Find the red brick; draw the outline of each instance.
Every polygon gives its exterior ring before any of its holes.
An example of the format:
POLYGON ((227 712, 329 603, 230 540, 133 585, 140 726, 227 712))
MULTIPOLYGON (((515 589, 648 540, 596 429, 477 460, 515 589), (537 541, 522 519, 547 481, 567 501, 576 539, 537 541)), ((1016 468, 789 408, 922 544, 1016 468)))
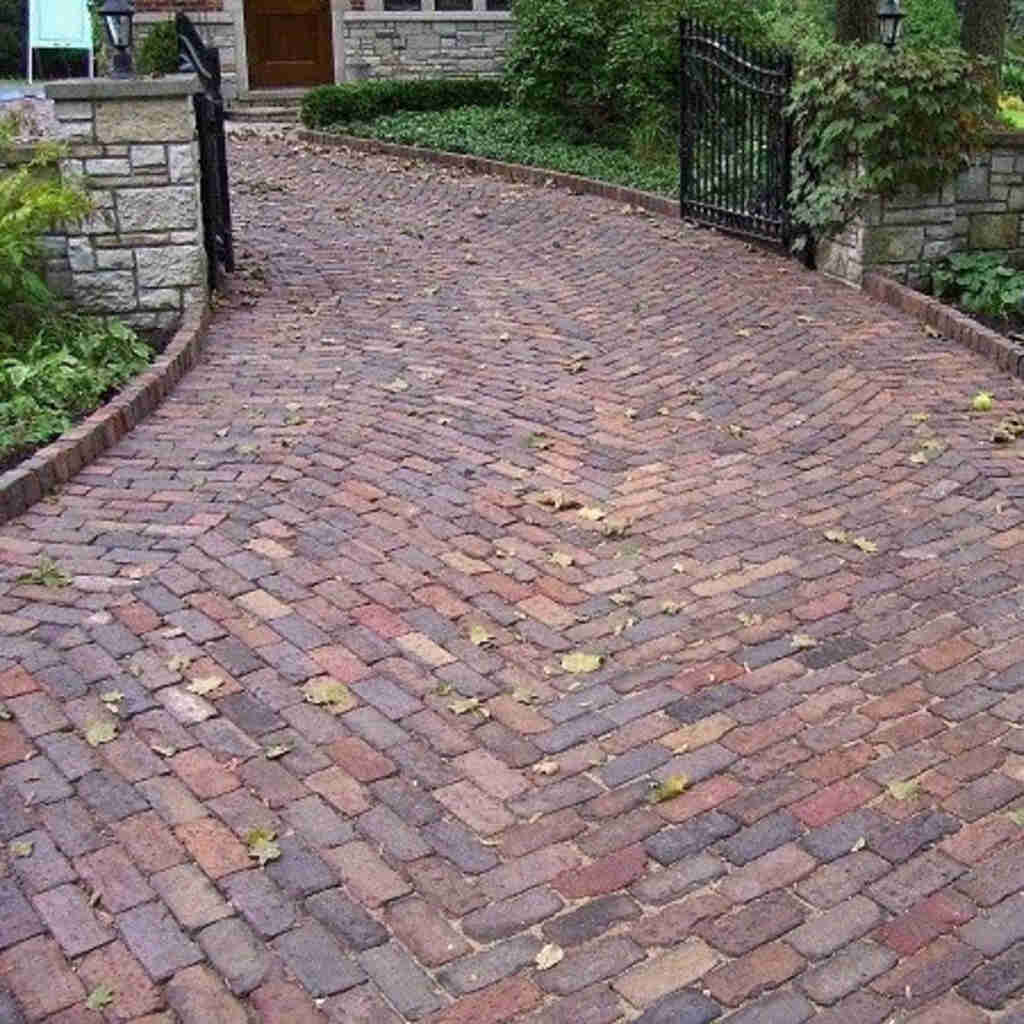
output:
POLYGON ((10 668, 0 672, 0 699, 5 699, 37 691, 39 686, 35 679, 25 669, 18 665, 14 665, 10 668))
POLYGON ((177 836, 200 866, 211 878, 216 879, 232 872, 246 868, 251 864, 247 850, 223 824, 209 817, 177 826, 175 830, 177 836))
POLYGON ((961 636, 954 636, 936 645, 920 651, 915 656, 916 660, 924 667, 930 671, 936 673, 942 672, 957 665, 971 657, 977 652, 977 648, 968 642, 961 636))
POLYGON ((811 828, 820 827, 869 801, 881 791, 878 785, 865 779, 841 780, 791 807, 791 812, 798 818, 811 828))
POLYGON ((783 942, 775 942, 760 947, 745 955, 713 971, 703 979, 703 985, 715 998, 729 1006, 736 1006, 770 988, 775 988, 799 972, 806 961, 783 942))
POLYGON ((395 770, 395 763, 380 753, 359 737, 349 736, 335 741, 324 748, 325 752, 342 768, 358 781, 368 783, 392 774, 395 770))
POLYGON ((470 946, 451 926, 438 911, 422 900, 415 898, 392 904, 388 912, 388 922, 396 935, 413 953, 421 963, 429 967, 437 967, 470 951, 470 946))
POLYGON ((307 787, 322 796, 345 814, 352 816, 359 814, 369 809, 370 804, 365 788, 355 779, 340 767, 334 767, 311 774, 304 780, 307 787))
POLYGON ((18 763, 27 759, 33 754, 35 749, 28 739, 13 721, 0 721, 0 767, 18 763))
POLYGON ((523 978, 505 978, 484 990, 463 997, 450 1006, 426 1019, 430 1024, 504 1024, 531 1009, 541 1001, 542 994, 533 983, 523 978))
POLYGON ((259 1019, 267 1024, 327 1024, 327 1018, 315 1008, 306 992, 296 985, 278 981, 265 984, 250 993, 249 999, 259 1015, 259 1019))
POLYGON ((110 827, 130 857, 144 873, 151 874, 181 863, 187 859, 187 852, 155 812, 148 811, 111 823, 110 827))
POLYGON ((110 986, 115 991, 115 998, 106 1011, 107 1019, 117 1021, 127 1021, 159 1009, 164 1004, 161 990, 151 982, 141 965, 122 942, 116 941, 88 954, 78 965, 78 973, 90 992, 101 984, 110 986))
POLYGON ((168 760, 174 771, 200 800, 210 799, 236 789, 241 785, 241 781, 236 773, 226 768, 207 751, 199 746, 177 754, 168 760))
POLYGON ((583 867, 566 872, 555 879, 553 884, 567 899, 577 899, 605 894, 624 888, 643 874, 647 866, 647 853, 641 845, 624 848, 583 867))
POLYGON ((8 948, 0 957, 0 977, 24 1008, 30 1019, 35 1020, 64 1009, 85 998, 86 993, 79 978, 71 969, 54 941, 42 935, 8 948))
POLYGON ((743 786, 729 776, 717 775, 711 778, 698 783, 679 796, 656 805, 657 812, 669 822, 679 823, 708 810, 715 808, 743 791, 743 786))

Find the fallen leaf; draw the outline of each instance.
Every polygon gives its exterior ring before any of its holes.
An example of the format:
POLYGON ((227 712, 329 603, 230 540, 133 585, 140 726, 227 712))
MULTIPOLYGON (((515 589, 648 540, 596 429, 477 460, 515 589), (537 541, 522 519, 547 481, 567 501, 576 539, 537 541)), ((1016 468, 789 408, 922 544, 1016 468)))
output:
POLYGON ((681 574, 686 571, 686 567, 681 563, 677 562, 672 565, 673 572, 681 574))
POLYGON ((453 691, 452 684, 443 682, 438 684, 434 691, 437 696, 449 696, 453 691))
POLYGON ((105 703, 111 703, 116 704, 120 702, 124 699, 124 693, 117 690, 111 690, 100 694, 100 700, 105 703))
POLYGON ((620 591, 609 595, 609 599, 614 603, 620 606, 628 604, 635 600, 634 595, 624 591, 620 591))
POLYGON ((563 655, 561 662, 563 670, 573 674, 577 674, 594 672, 601 667, 604 658, 600 655, 578 652, 563 655))
POLYGON ((0 703, 0 719, 5 721, 13 719, 13 714, 5 704, 0 703))
POLYGON ((797 633, 792 635, 791 646, 796 649, 809 649, 817 646, 817 640, 809 634, 801 633, 797 633))
POLYGON ((101 983, 94 988, 89 995, 86 1001, 86 1007, 91 1010, 98 1011, 110 1005, 114 999, 114 991, 112 987, 105 983, 101 983))
POLYGON ((574 558, 567 553, 561 552, 556 552, 551 555, 550 560, 553 563, 563 568, 571 567, 574 563, 574 558))
POLYGON ((474 624, 470 630, 470 640, 473 645, 480 647, 493 645, 495 637, 489 632, 485 626, 478 624, 474 624))
POLYGON ((264 828, 253 828, 246 834, 246 843, 249 857, 257 860, 261 867, 265 866, 269 861, 277 860, 281 855, 280 847, 274 842, 276 835, 275 830, 264 828))
POLYGON ((636 409, 631 408, 627 408, 624 414, 627 419, 631 420, 635 420, 637 413, 636 409))
POLYGON ((546 450, 551 448, 553 443, 547 436, 541 433, 533 433, 527 436, 526 443, 527 447, 539 450, 546 450))
POLYGON ((528 688, 520 686, 515 688, 512 693, 513 699, 517 702, 528 705, 537 703, 540 699, 536 693, 528 688))
POLYGON ((855 841, 850 850, 851 854, 852 853, 858 852, 866 846, 866 839, 863 835, 855 841))
POLYGON ((936 339, 941 337, 940 332, 935 328, 927 324, 923 326, 923 331, 926 336, 930 338, 936 339))
POLYGON ((605 512, 600 508, 595 506, 581 507, 579 513, 580 517, 584 518, 591 521, 599 521, 605 517, 605 512))
POLYGON ((403 377, 398 377, 393 380, 384 386, 385 389, 394 393, 400 393, 408 390, 409 384, 403 377))
POLYGON ((677 615, 682 609, 682 604, 672 600, 664 600, 660 607, 662 613, 669 615, 677 615))
POLYGON ((167 667, 170 671, 179 673, 189 666, 191 660, 188 656, 182 655, 175 655, 168 660, 167 667))
POLYGON ((763 620, 762 616, 759 614, 754 614, 743 612, 737 613, 737 618, 744 626, 751 627, 762 624, 763 620))
POLYGON ((876 553, 878 550, 878 544, 862 536, 856 537, 850 543, 863 552, 868 553, 876 553))
POLYGON ((550 943, 543 946, 536 956, 535 961, 538 970, 544 971, 553 967, 563 960, 565 954, 563 949, 556 944, 550 943))
POLYGON ((824 531, 824 538, 830 542, 842 544, 847 542, 849 538, 847 531, 840 529, 829 529, 824 531))
POLYGON ((169 757, 174 756, 177 752, 177 748, 174 744, 158 742, 151 743, 150 747, 153 751, 165 757, 169 757))
POLYGON ((910 780, 908 781, 894 781, 889 783, 887 787, 889 794, 895 799, 899 801, 904 801, 915 795, 919 787, 918 780, 910 780))
POLYGON ((736 423, 727 425, 727 430, 733 437, 738 439, 743 437, 745 433, 745 428, 740 424, 734 424, 736 423))
POLYGON ((683 793, 689 784, 688 777, 681 775, 671 775, 659 783, 652 785, 648 798, 650 803, 655 804, 669 800, 683 793))
POLYGON ((912 415, 910 418, 912 424, 922 424, 926 422, 930 419, 930 414, 925 412, 921 412, 912 415))
POLYGON ((10 843, 8 848, 11 856, 17 858, 23 858, 31 856, 33 852, 34 845, 32 841, 24 840, 10 843))
POLYGON ((222 685, 223 679, 217 676, 208 676, 194 679, 186 688, 189 692, 202 696, 212 693, 222 685))
POLYGON ((265 749, 264 753, 266 758, 272 760, 277 759, 284 756, 292 750, 291 746, 283 743, 273 745, 265 749))
POLYGON ((1019 826, 1024 827, 1024 808, 1019 808, 1008 812, 1008 816, 1013 822, 1019 826))
POLYGON ((543 760, 533 766, 533 772, 540 775, 549 776, 556 774, 560 769, 560 765, 557 761, 549 760, 543 760))
POLYGON ((629 616, 617 623, 613 631, 614 635, 619 636, 626 630, 631 628, 636 625, 637 620, 634 616, 629 616))
POLYGON ((90 723, 85 732, 85 738, 89 745, 95 747, 112 741, 117 735, 117 727, 113 722, 105 721, 103 722, 94 722, 90 723))
POLYGON ((580 503, 577 499, 567 496, 562 492, 557 490, 542 493, 537 499, 539 504, 551 507, 556 511, 569 510, 580 508, 580 503))
POLYGON ((311 680, 304 685, 303 690, 307 702, 315 705, 328 707, 332 712, 337 713, 348 710, 355 705, 356 701, 348 687, 343 683, 329 679, 311 680))

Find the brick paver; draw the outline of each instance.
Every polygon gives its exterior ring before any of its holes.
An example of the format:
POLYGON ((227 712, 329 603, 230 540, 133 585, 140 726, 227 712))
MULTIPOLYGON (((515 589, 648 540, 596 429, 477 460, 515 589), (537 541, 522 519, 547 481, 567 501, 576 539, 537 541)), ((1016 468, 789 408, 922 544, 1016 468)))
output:
POLYGON ((1024 387, 948 340, 776 256, 598 199, 244 133, 231 137, 240 269, 216 310, 205 357, 155 414, 50 498, 0 529, 0 831, 0 1018, 33 1021, 99 1020, 84 1001, 106 984, 108 1021, 547 1024, 1014 1022, 1024 1019, 1024 519, 1021 451, 989 444, 997 417, 1024 404, 1024 387), (60 590, 18 581, 45 556, 72 577, 60 590), (272 832, 281 856, 262 867, 246 846, 253 828, 272 832), (992 415, 970 414, 968 400, 980 388, 997 396, 992 415), (112 743, 86 743, 91 724, 117 720, 112 743), (655 787, 682 775, 684 791, 652 803, 655 787))

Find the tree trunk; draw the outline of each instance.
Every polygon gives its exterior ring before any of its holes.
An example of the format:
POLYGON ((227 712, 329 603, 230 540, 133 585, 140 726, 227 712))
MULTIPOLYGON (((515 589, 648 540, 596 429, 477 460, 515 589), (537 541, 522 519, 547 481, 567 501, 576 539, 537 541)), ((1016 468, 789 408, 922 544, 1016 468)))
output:
POLYGON ((1009 10, 1009 0, 968 0, 962 21, 961 44, 964 50, 989 58, 994 63, 989 79, 989 87, 993 107, 998 101, 1001 77, 1001 66, 1005 53, 1005 44, 1009 10))
POLYGON ((845 44, 878 42, 879 36, 877 9, 877 0, 838 0, 836 15, 836 41, 845 44))

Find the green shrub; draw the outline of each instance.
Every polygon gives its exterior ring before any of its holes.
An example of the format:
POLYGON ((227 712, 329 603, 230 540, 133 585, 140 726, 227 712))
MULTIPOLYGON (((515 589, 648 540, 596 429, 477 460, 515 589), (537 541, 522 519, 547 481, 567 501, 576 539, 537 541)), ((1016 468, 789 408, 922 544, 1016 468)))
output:
POLYGON ((909 185, 930 192, 952 178, 982 144, 989 115, 981 70, 984 64, 958 50, 916 50, 908 47, 889 54, 880 45, 855 48, 833 47, 802 68, 790 104, 797 140, 792 197, 797 221, 817 232, 833 232, 848 222, 871 195, 893 196, 909 185))
POLYGON ((903 9, 906 16, 904 23, 904 44, 915 48, 936 48, 955 47, 959 46, 960 30, 960 19, 957 13, 954 0, 904 0, 903 9))
POLYGON ((149 75, 156 74, 160 75, 177 73, 179 69, 179 52, 177 32, 173 19, 151 25, 139 45, 136 60, 138 73, 149 75))
POLYGON ((585 176, 672 196, 678 194, 679 167, 677 158, 658 163, 640 163, 624 149, 569 141, 566 123, 559 116, 507 106, 503 107, 470 107, 434 112, 406 112, 348 126, 353 133, 388 141, 474 155, 585 176))
POLYGON ((1024 299, 1024 272, 1006 264, 1003 255, 997 253, 970 252, 952 254, 946 259, 930 267, 932 291, 937 297, 950 299, 965 310, 1001 319, 1021 314, 1021 304, 1024 299))
POLYGON ((311 90, 303 99, 301 110, 302 123, 308 128, 321 128, 368 120, 402 111, 432 111, 464 106, 495 106, 507 100, 504 84, 496 79, 440 78, 412 80, 379 80, 323 86, 311 90))
POLYGON ((1004 95, 1014 96, 1024 99, 1024 60, 1014 56, 1008 56, 1004 62, 1002 68, 1001 82, 1004 95))

